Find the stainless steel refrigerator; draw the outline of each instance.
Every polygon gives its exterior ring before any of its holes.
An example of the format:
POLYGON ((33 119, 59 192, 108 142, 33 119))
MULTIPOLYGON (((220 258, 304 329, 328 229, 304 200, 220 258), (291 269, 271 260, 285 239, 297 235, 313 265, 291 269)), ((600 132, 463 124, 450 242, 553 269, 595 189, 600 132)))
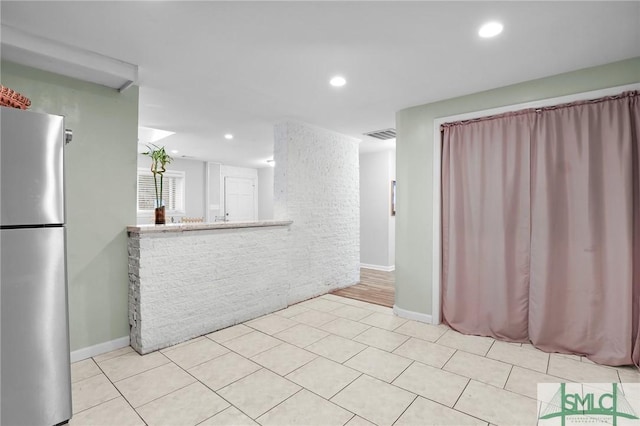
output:
POLYGON ((66 266, 64 178, 64 159, 65 131, 63 117, 0 107, 1 122, 0 155, 0 214, 1 300, 0 393, 1 405, 0 422, 2 426, 27 425, 54 425, 67 422, 72 416, 66 266))

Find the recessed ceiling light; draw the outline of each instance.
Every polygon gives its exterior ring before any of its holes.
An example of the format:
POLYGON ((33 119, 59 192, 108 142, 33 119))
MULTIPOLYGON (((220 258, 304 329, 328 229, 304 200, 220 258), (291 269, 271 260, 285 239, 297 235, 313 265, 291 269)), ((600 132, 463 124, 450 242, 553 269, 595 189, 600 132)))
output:
POLYGON ((224 138, 228 140, 229 140, 233 139, 233 135, 229 133, 228 133, 224 135, 224 138))
POLYGON ((346 80, 344 77, 340 76, 335 76, 330 80, 330 84, 335 87, 341 87, 345 85, 346 84, 346 80))
POLYGON ((479 36, 483 38, 490 38, 496 36, 501 33, 503 29, 503 25, 501 23, 493 21, 494 22, 489 22, 481 26, 478 32, 479 36))
POLYGON ((176 154, 180 151, 177 150, 171 150, 171 153, 176 154))

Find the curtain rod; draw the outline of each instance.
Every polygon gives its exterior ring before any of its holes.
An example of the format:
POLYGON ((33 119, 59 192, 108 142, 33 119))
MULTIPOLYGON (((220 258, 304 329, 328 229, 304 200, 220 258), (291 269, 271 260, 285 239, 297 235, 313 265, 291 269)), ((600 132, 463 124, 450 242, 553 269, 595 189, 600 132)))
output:
POLYGON ((623 92, 617 95, 612 95, 589 100, 583 100, 543 107, 534 108, 530 108, 481 117, 470 119, 440 124, 440 131, 442 132, 445 128, 464 125, 479 122, 492 120, 507 117, 511 117, 560 109, 581 105, 598 103, 606 101, 640 96, 640 91, 635 90, 623 92))

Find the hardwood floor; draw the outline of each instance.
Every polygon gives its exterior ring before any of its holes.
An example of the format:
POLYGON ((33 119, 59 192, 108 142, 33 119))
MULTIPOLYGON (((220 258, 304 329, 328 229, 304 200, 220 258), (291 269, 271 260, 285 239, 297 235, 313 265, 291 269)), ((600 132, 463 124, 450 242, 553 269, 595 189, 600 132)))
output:
POLYGON ((395 295, 395 272, 386 272, 361 268, 360 275, 360 283, 352 286, 332 292, 332 294, 344 297, 363 301, 393 308, 395 295))

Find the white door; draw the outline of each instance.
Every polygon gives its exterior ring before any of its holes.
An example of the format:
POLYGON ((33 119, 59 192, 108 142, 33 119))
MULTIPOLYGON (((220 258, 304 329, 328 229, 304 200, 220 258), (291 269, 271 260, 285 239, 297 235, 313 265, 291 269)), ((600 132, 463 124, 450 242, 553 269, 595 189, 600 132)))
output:
POLYGON ((230 221, 251 221, 255 219, 255 180, 250 178, 225 177, 224 185, 225 203, 225 211, 226 219, 230 221))

